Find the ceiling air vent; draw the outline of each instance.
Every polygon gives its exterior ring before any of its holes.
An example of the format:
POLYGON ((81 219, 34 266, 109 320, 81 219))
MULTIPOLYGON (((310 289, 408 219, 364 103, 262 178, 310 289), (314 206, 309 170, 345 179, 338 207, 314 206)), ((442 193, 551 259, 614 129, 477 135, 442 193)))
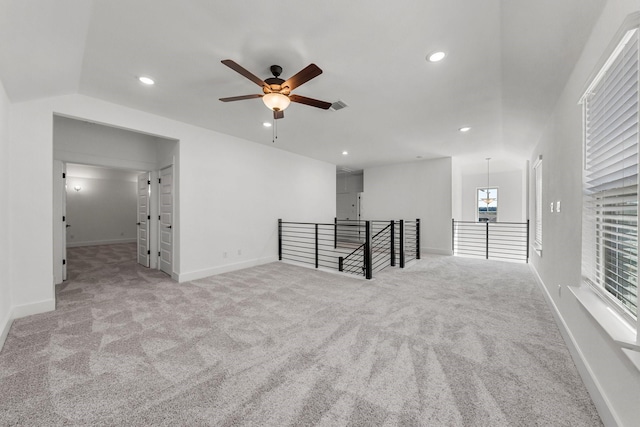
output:
POLYGON ((330 108, 331 110, 336 111, 340 110, 348 106, 347 105, 347 104, 340 100, 333 103, 330 108))

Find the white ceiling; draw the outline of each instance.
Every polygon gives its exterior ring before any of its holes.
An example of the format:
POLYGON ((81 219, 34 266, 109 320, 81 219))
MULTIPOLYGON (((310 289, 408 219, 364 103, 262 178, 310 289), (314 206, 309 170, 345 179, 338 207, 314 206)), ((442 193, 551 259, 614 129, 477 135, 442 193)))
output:
POLYGON ((172 0, 0 0, 0 77, 12 102, 77 92, 272 146, 272 132, 261 124, 271 120, 271 112, 257 99, 222 104, 217 98, 258 93, 260 88, 219 62, 230 58, 262 78, 269 77, 269 65, 282 65, 285 80, 313 61, 325 73, 293 91, 298 94, 331 102, 341 100, 349 106, 341 111, 327 111, 293 103, 278 122, 277 147, 353 169, 376 165, 453 155, 482 162, 486 157, 509 162, 528 157, 606 0, 411 0, 395 2, 372 0, 305 2, 298 0, 246 0, 240 1, 172 0), (426 54, 443 49, 448 55, 440 64, 427 63, 426 54), (141 85, 135 77, 148 74, 158 82, 153 88, 141 85), (457 131, 464 124, 473 127, 466 135, 457 131))

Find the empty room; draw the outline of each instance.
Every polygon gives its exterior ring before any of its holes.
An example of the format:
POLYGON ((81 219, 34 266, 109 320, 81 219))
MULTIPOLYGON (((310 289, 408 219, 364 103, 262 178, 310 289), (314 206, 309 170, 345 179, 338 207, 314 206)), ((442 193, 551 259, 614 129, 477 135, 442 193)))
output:
POLYGON ((640 0, 518 0, 301 2, 290 0, 248 1, 0 0, 0 245, 0 425, 431 426, 637 426, 640 419, 640 344, 638 310, 638 198, 640 58, 640 0))

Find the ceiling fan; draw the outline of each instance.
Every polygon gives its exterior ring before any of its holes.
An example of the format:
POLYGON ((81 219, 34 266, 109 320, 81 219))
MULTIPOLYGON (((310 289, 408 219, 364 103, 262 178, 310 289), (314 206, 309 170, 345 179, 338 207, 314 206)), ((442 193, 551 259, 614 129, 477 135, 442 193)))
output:
POLYGON ((294 102, 311 106, 327 110, 331 107, 331 103, 294 94, 291 94, 291 91, 321 74, 322 70, 314 64, 309 65, 287 80, 281 79, 282 67, 275 65, 270 66, 270 70, 274 77, 272 77, 262 80, 232 60, 227 59, 220 62, 252 81, 262 88, 263 94, 257 94, 220 98, 220 101, 227 102, 257 98, 261 98, 267 107, 272 110, 274 119, 280 119, 284 117, 284 110, 289 106, 290 102, 294 102))

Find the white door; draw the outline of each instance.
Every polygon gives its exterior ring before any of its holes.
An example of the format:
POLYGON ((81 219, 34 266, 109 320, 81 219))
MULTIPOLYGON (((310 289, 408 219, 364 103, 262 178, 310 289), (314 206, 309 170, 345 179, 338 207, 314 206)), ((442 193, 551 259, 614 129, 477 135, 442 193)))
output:
POLYGON ((150 218, 149 202, 150 190, 150 173, 146 172, 138 175, 137 198, 137 262, 145 267, 149 267, 150 263, 150 247, 149 240, 150 218))
POLYGON ((62 163, 62 178, 63 182, 62 201, 62 224, 63 222, 62 239, 62 279, 63 281, 67 280, 67 250, 66 246, 67 238, 67 231, 70 226, 67 222, 66 213, 67 194, 66 191, 66 163, 62 163))
POLYGON ((159 237, 160 261, 159 259, 160 270, 172 276, 173 250, 173 166, 160 170, 159 187, 160 192, 159 203, 159 211, 160 221, 159 226, 160 230, 159 237))

